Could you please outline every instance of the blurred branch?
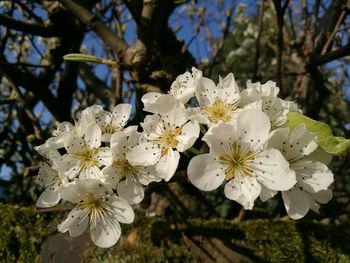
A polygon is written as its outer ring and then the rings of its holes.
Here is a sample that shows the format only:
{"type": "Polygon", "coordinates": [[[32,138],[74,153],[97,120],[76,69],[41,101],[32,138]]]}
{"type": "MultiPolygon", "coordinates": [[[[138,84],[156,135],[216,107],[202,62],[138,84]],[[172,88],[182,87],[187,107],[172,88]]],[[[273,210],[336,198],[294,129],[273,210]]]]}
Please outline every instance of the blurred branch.
{"type": "Polygon", "coordinates": [[[326,54],[322,55],[318,55],[313,58],[312,62],[316,64],[316,65],[320,65],[325,64],[332,61],[342,58],[346,56],[350,56],[350,43],[347,44],[333,51],[331,51],[326,54]]]}
{"type": "MultiPolygon", "coordinates": [[[[72,0],[60,0],[68,10],[82,22],[92,29],[101,39],[104,43],[117,53],[120,59],[124,56],[124,54],[128,47],[128,44],[121,39],[102,22],[97,18],[97,16],[74,1],[72,0]]],[[[125,62],[127,61],[122,61],[125,62]]]]}
{"type": "Polygon", "coordinates": [[[111,88],[106,85],[106,83],[97,77],[95,75],[92,71],[92,67],[85,63],[79,63],[79,74],[82,79],[87,87],[87,89],[91,90],[104,104],[108,105],[112,104],[113,98],[111,90],[111,88]]]}
{"type": "Polygon", "coordinates": [[[283,36],[284,16],[289,3],[289,0],[285,0],[284,4],[282,6],[282,1],[278,0],[273,0],[273,3],[275,8],[277,19],[277,31],[278,29],[277,36],[277,53],[276,55],[277,59],[277,63],[276,67],[277,67],[276,73],[277,79],[277,84],[280,88],[282,94],[283,93],[282,72],[282,63],[283,43],[283,36]]]}
{"type": "Polygon", "coordinates": [[[256,50],[255,54],[254,67],[253,76],[252,78],[253,82],[259,81],[258,80],[259,63],[260,51],[260,42],[263,29],[263,25],[264,7],[264,0],[262,0],[260,3],[259,17],[258,28],[258,35],[256,41],[256,46],[255,44],[256,50]]]}
{"type": "Polygon", "coordinates": [[[12,18],[12,17],[2,14],[0,14],[0,24],[14,30],[20,31],[24,33],[40,36],[45,37],[54,37],[59,35],[59,33],[56,27],[54,26],[45,26],[43,25],[26,22],[20,21],[12,18]]]}

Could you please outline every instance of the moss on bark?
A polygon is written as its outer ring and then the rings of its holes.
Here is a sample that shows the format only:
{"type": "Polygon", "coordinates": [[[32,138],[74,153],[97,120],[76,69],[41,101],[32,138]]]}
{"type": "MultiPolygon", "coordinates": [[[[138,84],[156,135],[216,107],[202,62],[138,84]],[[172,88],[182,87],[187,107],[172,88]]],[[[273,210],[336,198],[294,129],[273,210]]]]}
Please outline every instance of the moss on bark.
{"type": "Polygon", "coordinates": [[[0,204],[0,262],[4,262],[8,263],[13,262],[40,262],[40,256],[41,246],[47,235],[47,230],[48,226],[47,221],[48,217],[37,213],[33,208],[21,208],[16,206],[12,206],[0,204]]]}
{"type": "MultiPolygon", "coordinates": [[[[350,224],[343,224],[338,226],[321,224],[317,222],[304,220],[296,221],[249,220],[239,223],[218,219],[205,220],[199,219],[189,219],[185,221],[176,223],[160,218],[149,218],[138,215],[137,220],[134,224],[122,226],[123,235],[117,245],[108,249],[102,249],[92,246],[85,251],[83,257],[85,262],[93,263],[130,262],[215,262],[290,262],[323,262],[327,263],[340,262],[350,262],[350,224]]],[[[52,217],[36,213],[33,208],[21,208],[14,206],[0,205],[0,262],[38,262],[43,244],[48,235],[47,230],[52,217]]],[[[60,262],[58,257],[54,262],[60,262]]]]}

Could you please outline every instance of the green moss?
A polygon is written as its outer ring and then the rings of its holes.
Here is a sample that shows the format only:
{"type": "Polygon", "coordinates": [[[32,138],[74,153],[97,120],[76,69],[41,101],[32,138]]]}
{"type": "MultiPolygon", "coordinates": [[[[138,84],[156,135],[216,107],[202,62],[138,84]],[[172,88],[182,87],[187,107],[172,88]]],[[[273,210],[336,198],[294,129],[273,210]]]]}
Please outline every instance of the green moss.
{"type": "Polygon", "coordinates": [[[0,204],[0,262],[39,262],[41,246],[47,234],[48,225],[43,216],[35,212],[34,208],[19,208],[19,207],[0,204]]]}
{"type": "Polygon", "coordinates": [[[143,218],[127,229],[123,238],[115,248],[106,249],[91,248],[85,259],[85,262],[199,262],[210,262],[215,260],[219,262],[297,262],[332,262],[350,262],[350,249],[347,245],[350,240],[350,229],[348,225],[338,226],[326,226],[316,222],[304,221],[291,221],[251,220],[239,223],[217,219],[204,221],[200,219],[191,219],[181,223],[173,224],[163,219],[149,218],[143,218]]]}

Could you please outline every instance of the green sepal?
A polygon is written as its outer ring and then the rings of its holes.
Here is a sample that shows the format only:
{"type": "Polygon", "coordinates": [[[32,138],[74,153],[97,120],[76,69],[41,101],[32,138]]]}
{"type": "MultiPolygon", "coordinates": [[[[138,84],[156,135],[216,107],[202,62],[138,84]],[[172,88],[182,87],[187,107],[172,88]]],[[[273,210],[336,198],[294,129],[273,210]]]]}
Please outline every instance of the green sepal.
{"type": "Polygon", "coordinates": [[[325,123],[314,120],[299,113],[293,112],[289,112],[287,116],[287,121],[286,126],[291,129],[293,129],[297,126],[302,123],[306,126],[307,130],[316,134],[317,136],[319,146],[327,153],[335,155],[339,155],[345,152],[350,146],[350,139],[346,139],[342,137],[335,137],[332,132],[331,127],[325,123]]]}

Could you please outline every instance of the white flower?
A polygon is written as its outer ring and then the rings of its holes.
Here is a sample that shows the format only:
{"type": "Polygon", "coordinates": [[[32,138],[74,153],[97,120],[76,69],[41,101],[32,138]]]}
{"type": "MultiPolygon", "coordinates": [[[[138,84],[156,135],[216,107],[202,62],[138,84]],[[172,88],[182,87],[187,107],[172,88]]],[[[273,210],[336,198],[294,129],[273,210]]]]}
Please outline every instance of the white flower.
{"type": "Polygon", "coordinates": [[[203,138],[210,148],[210,153],[196,156],[190,161],[188,168],[188,175],[191,182],[201,190],[208,191],[218,188],[225,180],[228,181],[225,187],[225,194],[227,198],[234,200],[241,204],[246,209],[252,209],[255,199],[259,196],[261,189],[261,185],[272,190],[287,190],[294,186],[296,181],[294,173],[289,168],[288,163],[277,149],[266,148],[270,129],[270,122],[266,114],[258,110],[244,110],[239,114],[234,124],[222,123],[211,127],[203,138]]]}
{"type": "Polygon", "coordinates": [[[113,164],[110,166],[103,169],[102,171],[106,178],[106,183],[110,184],[112,188],[116,188],[118,195],[130,203],[135,204],[141,202],[144,197],[144,189],[143,185],[147,185],[151,182],[155,181],[159,181],[163,178],[158,177],[155,166],[146,166],[134,165],[129,162],[125,156],[129,149],[137,145],[141,134],[135,130],[131,130],[130,132],[117,132],[112,135],[110,145],[113,155],[113,164]]]}
{"type": "Polygon", "coordinates": [[[62,188],[61,193],[63,199],[76,204],[72,211],[68,214],[67,219],[62,222],[58,227],[58,231],[63,232],[69,231],[70,236],[75,237],[81,235],[90,225],[90,231],[92,240],[98,247],[110,247],[114,245],[120,237],[121,233],[120,223],[132,223],[134,219],[134,213],[130,205],[123,199],[113,194],[111,187],[97,180],[91,179],[82,180],[76,179],[74,182],[62,188]]]}
{"type": "Polygon", "coordinates": [[[88,125],[92,122],[96,122],[101,129],[102,133],[102,141],[107,143],[110,139],[111,135],[115,132],[123,130],[126,124],[129,119],[131,111],[131,104],[118,104],[113,110],[113,112],[106,111],[100,106],[96,105],[89,107],[83,111],[81,117],[80,122],[84,124],[84,125],[88,125]]]}
{"type": "Polygon", "coordinates": [[[173,175],[177,168],[180,156],[178,152],[183,152],[192,146],[198,137],[199,135],[199,126],[197,122],[188,122],[185,113],[185,109],[182,107],[176,107],[167,113],[151,115],[147,116],[142,126],[144,130],[140,139],[139,145],[135,146],[126,154],[126,158],[134,165],[138,165],[151,166],[157,164],[157,169],[158,175],[168,182],[173,175]]]}
{"type": "Polygon", "coordinates": [[[178,76],[171,86],[168,94],[163,94],[155,92],[150,92],[145,94],[141,99],[144,105],[144,110],[149,112],[156,113],[163,113],[168,111],[172,109],[175,105],[176,101],[183,104],[188,102],[195,94],[195,90],[198,80],[202,77],[202,72],[197,69],[193,67],[192,69],[192,73],[186,72],[178,76]],[[166,96],[170,96],[174,98],[174,100],[170,101],[169,98],[165,98],[166,96]]]}
{"type": "Polygon", "coordinates": [[[112,154],[109,148],[105,147],[100,147],[101,143],[101,130],[97,124],[93,122],[88,125],[83,138],[73,136],[69,137],[65,143],[65,147],[68,153],[64,155],[58,166],[59,171],[64,175],[71,179],[77,176],[81,178],[90,178],[99,179],[102,177],[102,173],[100,169],[101,166],[107,166],[111,165],[112,161],[112,154]]]}
{"type": "Polygon", "coordinates": [[[259,102],[261,103],[261,110],[268,115],[271,122],[272,130],[284,126],[287,120],[287,116],[288,112],[295,111],[301,112],[295,102],[290,101],[286,101],[276,97],[279,93],[279,89],[274,81],[269,81],[264,84],[260,84],[260,82],[253,83],[249,80],[247,83],[247,88],[241,92],[241,105],[247,106],[259,102]]]}
{"type": "MultiPolygon", "coordinates": [[[[277,149],[281,151],[285,158],[289,162],[291,170],[295,171],[297,183],[293,188],[288,191],[283,191],[282,196],[288,215],[294,219],[298,219],[304,217],[310,209],[311,209],[317,212],[319,207],[319,203],[327,203],[332,197],[332,193],[328,188],[333,181],[333,174],[324,163],[315,160],[316,155],[310,155],[317,149],[316,135],[312,133],[308,132],[304,124],[301,124],[291,131],[287,128],[281,128],[272,132],[269,141],[269,146],[277,149]]],[[[319,154],[316,156],[323,156],[319,154]]]]}
{"type": "Polygon", "coordinates": [[[60,187],[68,183],[68,179],[64,177],[56,170],[50,167],[47,163],[43,163],[39,170],[37,177],[35,178],[35,182],[40,186],[45,189],[41,194],[36,202],[36,206],[41,207],[51,207],[57,205],[61,199],[61,196],[59,192],[60,187]]]}
{"type": "Polygon", "coordinates": [[[198,81],[195,92],[199,107],[193,108],[188,110],[187,114],[189,118],[208,125],[210,126],[219,123],[232,122],[237,114],[241,111],[240,102],[241,98],[239,89],[232,73],[229,73],[224,79],[220,79],[217,87],[212,80],[207,78],[201,77],[198,81]]]}

